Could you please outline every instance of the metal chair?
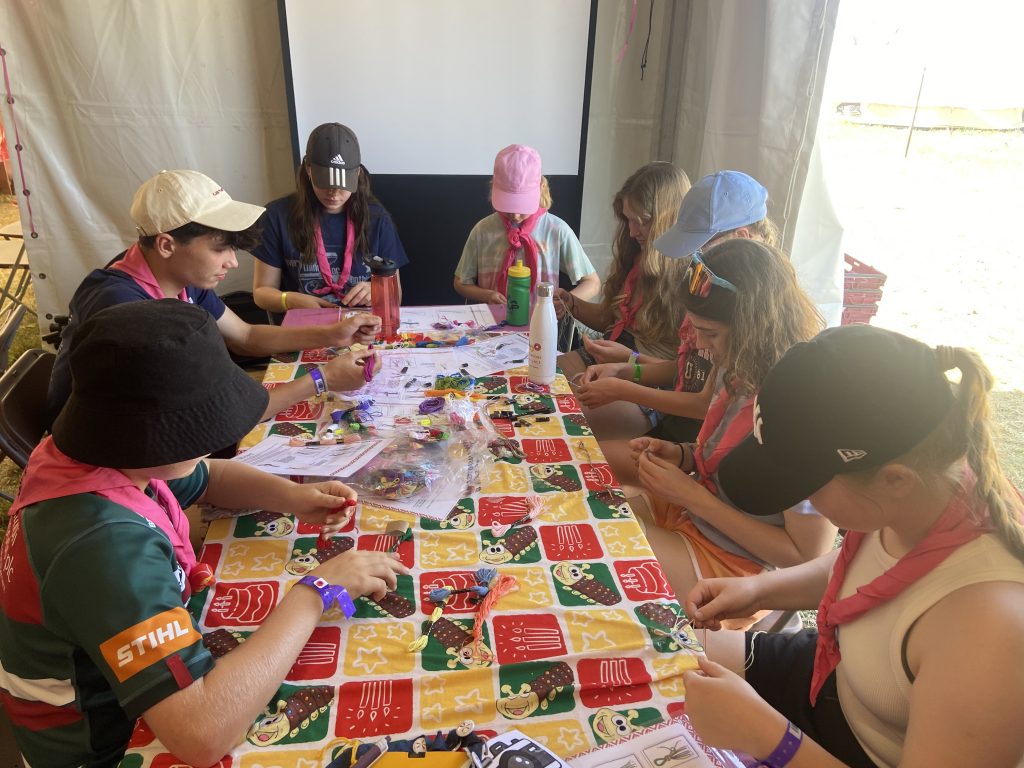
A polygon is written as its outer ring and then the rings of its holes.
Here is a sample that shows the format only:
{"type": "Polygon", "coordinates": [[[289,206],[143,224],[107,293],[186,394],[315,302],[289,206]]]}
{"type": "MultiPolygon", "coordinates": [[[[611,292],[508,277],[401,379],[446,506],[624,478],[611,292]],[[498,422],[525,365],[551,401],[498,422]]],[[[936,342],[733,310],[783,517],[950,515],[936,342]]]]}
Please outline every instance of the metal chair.
{"type": "Polygon", "coordinates": [[[10,308],[10,311],[4,310],[7,314],[0,326],[0,375],[7,369],[10,350],[27,310],[24,305],[18,305],[10,308]]]}
{"type": "Polygon", "coordinates": [[[26,466],[30,454],[42,439],[46,431],[46,400],[50,376],[55,358],[54,354],[38,348],[27,350],[0,378],[0,452],[8,456],[22,469],[26,466]]]}

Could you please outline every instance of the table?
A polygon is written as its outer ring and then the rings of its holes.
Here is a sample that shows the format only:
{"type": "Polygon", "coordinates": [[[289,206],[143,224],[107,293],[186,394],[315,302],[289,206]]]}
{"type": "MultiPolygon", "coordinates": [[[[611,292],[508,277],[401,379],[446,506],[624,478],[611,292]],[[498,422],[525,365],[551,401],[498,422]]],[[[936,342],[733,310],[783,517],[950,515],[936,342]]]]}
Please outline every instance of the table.
{"type": "MultiPolygon", "coordinates": [[[[560,374],[547,395],[529,393],[524,369],[478,379],[477,391],[515,396],[517,413],[538,400],[557,409],[548,421],[517,428],[505,421],[502,432],[520,443],[525,459],[510,457],[494,463],[477,494],[462,500],[446,521],[413,520],[413,537],[397,550],[413,573],[380,603],[360,597],[356,616],[346,622],[337,610],[326,613],[266,713],[262,729],[253,729],[224,766],[325,766],[340,744],[385,734],[404,739],[449,729],[470,718],[485,735],[517,727],[565,757],[682,712],[682,672],[696,666],[691,633],[673,628],[679,608],[642,532],[627,507],[605,490],[615,482],[564,378],[560,374]],[[483,632],[490,656],[473,659],[458,651],[473,627],[474,607],[463,594],[453,596],[423,652],[409,653],[408,644],[421,636],[433,606],[425,596],[434,586],[467,586],[491,547],[503,549],[499,572],[517,577],[519,589],[500,599],[483,632]],[[491,522],[510,523],[524,513],[526,496],[534,492],[543,498],[543,512],[532,526],[515,528],[501,540],[491,537],[491,522]]],[[[190,608],[203,632],[219,650],[227,650],[255,629],[293,584],[315,545],[317,530],[285,516],[263,513],[213,522],[200,558],[215,569],[217,584],[193,598],[190,608]]],[[[337,539],[363,549],[382,550],[393,541],[384,528],[402,515],[363,503],[357,517],[337,539]]],[[[293,432],[296,423],[312,430],[328,417],[330,403],[297,403],[244,438],[241,447],[251,446],[268,434],[293,432]]],[[[176,764],[140,722],[122,766],[126,768],[163,768],[176,764]]],[[[269,365],[264,381],[271,385],[304,374],[306,365],[323,361],[324,351],[312,351],[269,365]]]]}

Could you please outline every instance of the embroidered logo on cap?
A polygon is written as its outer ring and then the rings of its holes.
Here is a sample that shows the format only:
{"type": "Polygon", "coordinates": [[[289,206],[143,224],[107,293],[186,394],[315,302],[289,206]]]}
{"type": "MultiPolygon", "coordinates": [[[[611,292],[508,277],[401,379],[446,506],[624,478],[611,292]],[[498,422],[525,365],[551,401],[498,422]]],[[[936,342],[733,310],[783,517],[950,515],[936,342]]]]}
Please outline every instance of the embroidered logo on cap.
{"type": "Polygon", "coordinates": [[[345,165],[345,162],[343,158],[339,153],[334,156],[330,161],[330,164],[335,165],[345,165]]]}
{"type": "Polygon", "coordinates": [[[837,453],[844,462],[847,463],[861,459],[867,456],[867,452],[862,450],[854,449],[837,449],[837,453]]]}
{"type": "Polygon", "coordinates": [[[759,444],[763,446],[764,445],[763,434],[763,419],[761,415],[760,405],[755,397],[753,413],[753,435],[759,444]]]}

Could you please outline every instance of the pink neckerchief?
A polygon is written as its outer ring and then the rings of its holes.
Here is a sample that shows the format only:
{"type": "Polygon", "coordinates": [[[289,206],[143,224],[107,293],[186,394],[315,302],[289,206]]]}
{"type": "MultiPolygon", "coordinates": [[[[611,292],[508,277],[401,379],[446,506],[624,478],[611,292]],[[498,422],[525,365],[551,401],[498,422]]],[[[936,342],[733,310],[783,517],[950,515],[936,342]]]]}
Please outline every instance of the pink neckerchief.
{"type": "Polygon", "coordinates": [[[693,329],[691,319],[687,314],[683,319],[678,332],[679,344],[677,352],[677,374],[676,391],[683,391],[685,384],[685,376],[687,361],[691,350],[696,349],[696,335],[693,329]]]}
{"type": "Polygon", "coordinates": [[[693,454],[699,482],[715,495],[718,496],[718,489],[712,478],[723,458],[748,436],[752,431],[753,419],[754,397],[749,396],[741,409],[727,426],[725,432],[707,459],[703,458],[704,446],[719,427],[729,406],[735,397],[724,386],[713,399],[699,432],[693,454]]]}
{"type": "Polygon", "coordinates": [[[866,537],[865,533],[850,531],[845,536],[830,579],[818,609],[818,636],[810,692],[810,703],[814,704],[823,685],[840,661],[841,655],[835,629],[840,625],[853,621],[871,609],[892,599],[935,568],[958,548],[992,530],[987,509],[979,509],[973,499],[974,473],[967,469],[961,489],[951,498],[945,510],[920,541],[888,570],[846,598],[837,600],[848,566],[866,537]]]}
{"type": "Polygon", "coordinates": [[[495,285],[499,286],[503,295],[507,295],[507,288],[508,272],[515,262],[518,251],[523,248],[524,253],[523,264],[530,269],[531,279],[531,296],[536,285],[538,278],[538,245],[532,236],[532,232],[540,218],[547,212],[547,208],[539,207],[535,212],[521,222],[518,226],[514,223],[503,213],[498,213],[504,225],[509,246],[506,251],[505,256],[501,269],[497,275],[495,285]]]}
{"type": "Polygon", "coordinates": [[[173,546],[176,559],[185,572],[187,578],[182,595],[184,601],[191,595],[190,581],[197,564],[196,556],[189,538],[189,523],[176,498],[164,481],[154,479],[149,483],[156,493],[156,500],[150,498],[122,473],[114,469],[91,466],[77,461],[65,455],[57,448],[51,436],[47,436],[32,453],[21,482],[20,490],[11,508],[11,516],[20,513],[21,509],[43,501],[81,493],[94,493],[132,510],[155,525],[166,534],[173,546]]]}
{"type": "Polygon", "coordinates": [[[343,257],[343,261],[338,281],[333,280],[332,270],[327,258],[325,247],[323,241],[319,215],[314,226],[314,242],[320,274],[325,286],[312,292],[318,295],[333,293],[337,299],[341,300],[347,292],[347,283],[351,270],[356,236],[354,223],[348,213],[344,213],[346,224],[346,242],[343,257]]]}
{"type": "MultiPolygon", "coordinates": [[[[124,257],[110,266],[109,269],[122,271],[129,275],[145,292],[149,296],[154,299],[160,299],[167,298],[155,277],[149,265],[146,261],[139,244],[135,242],[126,252],[124,257]]],[[[176,297],[182,301],[190,302],[186,292],[183,288],[176,297]]]]}
{"type": "Polygon", "coordinates": [[[633,266],[628,274],[623,287],[623,298],[618,306],[620,317],[613,327],[608,338],[613,341],[617,339],[625,329],[632,329],[632,323],[642,303],[642,296],[640,291],[636,292],[636,302],[633,301],[635,288],[640,272],[640,265],[639,260],[633,266]]]}

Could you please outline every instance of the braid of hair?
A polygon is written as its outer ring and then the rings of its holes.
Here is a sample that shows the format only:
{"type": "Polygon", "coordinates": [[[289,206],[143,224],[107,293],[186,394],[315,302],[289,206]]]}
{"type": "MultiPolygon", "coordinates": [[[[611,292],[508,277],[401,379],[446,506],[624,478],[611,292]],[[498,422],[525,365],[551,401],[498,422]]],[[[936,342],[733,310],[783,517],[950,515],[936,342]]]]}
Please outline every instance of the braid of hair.
{"type": "Polygon", "coordinates": [[[993,377],[979,357],[972,351],[961,348],[939,347],[936,351],[938,365],[944,371],[955,367],[961,371],[962,377],[958,397],[959,414],[966,443],[967,462],[977,477],[975,492],[979,500],[986,505],[995,533],[1018,559],[1024,561],[1024,503],[1019,493],[1006,478],[1000,467],[990,424],[990,406],[988,394],[993,385],[993,377]]]}

